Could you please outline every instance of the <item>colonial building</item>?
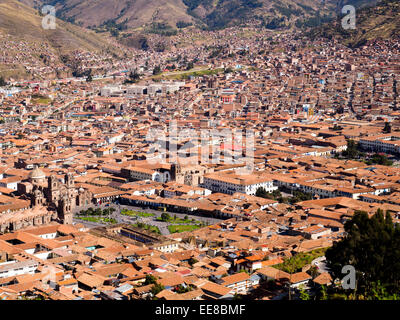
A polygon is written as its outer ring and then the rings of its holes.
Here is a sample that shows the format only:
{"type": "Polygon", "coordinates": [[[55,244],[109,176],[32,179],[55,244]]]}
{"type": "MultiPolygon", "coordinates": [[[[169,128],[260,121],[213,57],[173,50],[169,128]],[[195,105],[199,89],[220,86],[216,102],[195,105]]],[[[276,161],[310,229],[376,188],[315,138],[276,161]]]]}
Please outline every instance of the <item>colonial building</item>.
{"type": "Polygon", "coordinates": [[[204,181],[202,185],[204,188],[214,191],[212,192],[231,194],[231,195],[237,192],[242,193],[249,195],[255,195],[259,188],[264,188],[268,192],[272,192],[278,188],[274,186],[272,177],[268,176],[246,175],[236,175],[232,174],[228,175],[220,174],[209,174],[204,176],[204,181]]]}
{"type": "Polygon", "coordinates": [[[58,220],[65,224],[71,224],[73,219],[73,214],[79,207],[83,207],[87,205],[91,202],[92,196],[91,192],[82,188],[76,188],[73,174],[69,173],[65,175],[63,181],[62,181],[54,175],[49,176],[46,182],[46,177],[43,171],[36,167],[29,175],[28,181],[22,182],[18,184],[18,190],[19,194],[30,198],[32,207],[41,206],[47,206],[49,210],[53,210],[57,212],[57,216],[58,220]]]}

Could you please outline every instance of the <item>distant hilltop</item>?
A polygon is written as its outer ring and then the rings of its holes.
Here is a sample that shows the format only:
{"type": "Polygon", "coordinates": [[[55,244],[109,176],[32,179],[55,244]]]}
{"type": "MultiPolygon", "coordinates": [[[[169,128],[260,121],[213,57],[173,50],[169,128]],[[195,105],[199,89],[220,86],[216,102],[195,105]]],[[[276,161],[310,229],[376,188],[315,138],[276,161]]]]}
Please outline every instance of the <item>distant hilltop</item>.
{"type": "Polygon", "coordinates": [[[167,35],[174,34],[179,29],[191,26],[195,26],[208,29],[216,29],[234,26],[254,20],[271,29],[286,27],[292,27],[315,26],[334,17],[343,5],[350,4],[357,7],[367,4],[375,3],[376,0],[247,0],[221,0],[217,1],[209,0],[89,0],[85,1],[77,0],[20,0],[36,9],[46,4],[54,5],[57,10],[57,16],[66,21],[101,31],[111,31],[114,35],[127,30],[145,31],[167,35]]]}
{"type": "Polygon", "coordinates": [[[333,22],[324,24],[321,26],[312,30],[310,34],[312,38],[319,37],[324,37],[328,39],[336,38],[345,44],[353,47],[360,46],[366,43],[366,41],[378,39],[388,39],[400,36],[400,2],[397,0],[382,0],[375,6],[366,7],[356,11],[356,28],[346,30],[341,25],[341,18],[333,22]]]}

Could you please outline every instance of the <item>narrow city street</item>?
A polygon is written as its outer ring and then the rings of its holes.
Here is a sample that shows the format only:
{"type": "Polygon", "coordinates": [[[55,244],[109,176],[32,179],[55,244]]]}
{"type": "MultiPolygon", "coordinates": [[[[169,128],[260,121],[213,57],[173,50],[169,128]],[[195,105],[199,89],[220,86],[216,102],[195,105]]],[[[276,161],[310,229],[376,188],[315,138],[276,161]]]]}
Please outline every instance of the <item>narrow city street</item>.
{"type": "Polygon", "coordinates": [[[324,255],[323,257],[319,257],[315,259],[311,262],[311,265],[313,265],[317,267],[319,272],[322,273],[328,272],[330,271],[326,264],[326,258],[324,255]]]}

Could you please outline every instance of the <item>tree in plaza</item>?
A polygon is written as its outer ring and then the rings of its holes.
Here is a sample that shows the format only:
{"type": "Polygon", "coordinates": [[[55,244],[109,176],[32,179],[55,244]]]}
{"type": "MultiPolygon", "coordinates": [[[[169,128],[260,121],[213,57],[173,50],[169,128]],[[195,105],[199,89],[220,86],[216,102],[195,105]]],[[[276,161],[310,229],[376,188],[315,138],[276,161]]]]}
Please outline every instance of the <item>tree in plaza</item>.
{"type": "Polygon", "coordinates": [[[169,214],[164,212],[164,213],[161,214],[161,220],[165,222],[169,221],[170,219],[171,218],[169,214]]]}
{"type": "Polygon", "coordinates": [[[334,243],[332,247],[327,250],[325,255],[327,259],[328,267],[332,270],[334,278],[341,280],[344,276],[341,272],[343,266],[347,265],[351,265],[355,268],[357,281],[356,290],[357,294],[373,298],[376,295],[383,292],[388,295],[399,293],[400,289],[400,225],[394,224],[390,215],[388,212],[384,215],[383,211],[379,209],[370,219],[366,212],[360,211],[355,212],[354,217],[345,224],[346,236],[340,241],[334,243]]]}
{"type": "Polygon", "coordinates": [[[138,222],[137,225],[138,228],[144,228],[145,226],[145,224],[141,222],[138,222]]]}

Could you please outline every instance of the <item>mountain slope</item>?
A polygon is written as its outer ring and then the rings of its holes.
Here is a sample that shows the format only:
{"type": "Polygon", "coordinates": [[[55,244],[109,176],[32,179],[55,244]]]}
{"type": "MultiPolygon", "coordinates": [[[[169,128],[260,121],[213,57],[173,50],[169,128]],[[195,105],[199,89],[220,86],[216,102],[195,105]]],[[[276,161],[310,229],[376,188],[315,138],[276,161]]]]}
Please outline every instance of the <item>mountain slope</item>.
{"type": "Polygon", "coordinates": [[[194,23],[201,26],[213,29],[236,25],[240,23],[255,19],[262,22],[266,27],[274,29],[282,27],[313,25],[326,21],[335,16],[338,7],[348,3],[359,5],[376,1],[377,0],[88,0],[84,1],[78,0],[20,0],[38,9],[42,4],[50,4],[56,7],[58,17],[85,27],[97,27],[111,23],[118,26],[119,30],[141,28],[145,25],[150,25],[154,23],[167,23],[175,29],[177,22],[194,23]]]}
{"type": "Polygon", "coordinates": [[[16,0],[0,0],[0,67],[1,75],[6,76],[25,75],[27,67],[37,66],[50,67],[56,64],[62,63],[61,57],[70,55],[75,50],[97,53],[106,52],[110,54],[116,54],[117,50],[108,43],[103,36],[98,35],[93,32],[71,24],[61,20],[57,19],[56,24],[56,29],[52,30],[45,30],[42,26],[42,18],[38,13],[38,11],[16,0]]]}
{"type": "Polygon", "coordinates": [[[94,50],[104,50],[111,46],[106,44],[104,38],[92,32],[61,20],[57,19],[55,30],[45,30],[42,26],[42,18],[36,10],[15,0],[0,0],[0,29],[3,33],[11,35],[17,39],[33,40],[39,42],[43,42],[47,43],[53,47],[59,49],[63,52],[79,49],[94,50]]]}
{"type": "MultiPolygon", "coordinates": [[[[63,19],[74,22],[79,25],[86,27],[94,26],[98,27],[107,22],[112,21],[116,23],[122,23],[131,28],[139,28],[146,24],[154,22],[169,22],[175,26],[176,22],[181,21],[190,22],[194,19],[187,13],[187,9],[182,0],[90,0],[86,1],[76,0],[43,0],[40,4],[47,4],[54,5],[57,10],[57,16],[63,19]]],[[[33,0],[24,0],[32,5],[33,0]]],[[[36,2],[36,8],[40,2],[36,2]]]]}
{"type": "Polygon", "coordinates": [[[221,0],[217,1],[207,0],[183,0],[189,7],[189,13],[205,22],[210,28],[219,28],[234,25],[241,22],[245,22],[251,19],[261,20],[266,26],[272,29],[287,26],[292,22],[296,21],[300,16],[303,19],[314,17],[317,15],[324,16],[329,16],[334,6],[329,2],[321,5],[320,1],[312,0],[221,0]]]}
{"type": "Polygon", "coordinates": [[[361,45],[367,41],[381,38],[382,39],[388,39],[400,36],[400,2],[397,0],[384,0],[373,6],[364,8],[356,12],[356,30],[346,30],[341,27],[341,19],[337,19],[335,23],[325,24],[311,31],[309,35],[313,38],[318,37],[335,38],[347,45],[352,47],[361,45]]]}

